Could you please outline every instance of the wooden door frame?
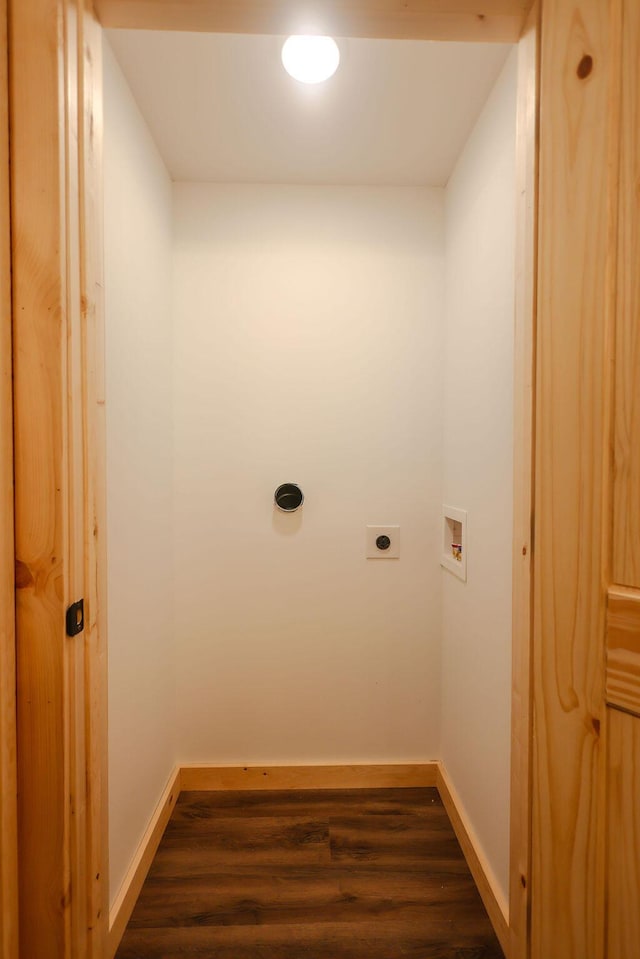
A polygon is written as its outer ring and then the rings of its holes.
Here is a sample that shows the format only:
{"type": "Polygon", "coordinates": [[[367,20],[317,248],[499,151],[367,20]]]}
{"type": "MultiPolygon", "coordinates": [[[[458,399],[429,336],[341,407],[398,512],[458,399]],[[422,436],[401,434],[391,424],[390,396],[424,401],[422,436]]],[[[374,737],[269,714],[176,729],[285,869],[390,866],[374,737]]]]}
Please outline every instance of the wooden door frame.
{"type": "Polygon", "coordinates": [[[608,586],[611,580],[612,448],[614,333],[618,274],[627,276],[636,264],[617,261],[623,16],[621,0],[544,0],[541,41],[537,346],[535,528],[532,660],[533,698],[532,896],[532,959],[603,959],[606,955],[606,790],[608,725],[605,698],[605,626],[608,586]]]}
{"type": "Polygon", "coordinates": [[[534,454],[535,432],[538,186],[540,58],[541,0],[534,0],[524,23],[518,47],[518,97],[516,155],[516,189],[517,193],[514,370],[514,514],[512,576],[512,693],[510,799],[510,868],[509,903],[510,959],[528,959],[530,951],[530,907],[532,828],[532,659],[533,545],[534,531],[533,508],[535,488],[534,454]]]}
{"type": "MultiPolygon", "coordinates": [[[[17,461],[16,554],[20,578],[18,594],[19,679],[18,734],[29,761],[20,764],[22,849],[25,860],[21,921],[28,953],[58,959],[104,956],[108,912],[106,798],[106,635],[104,511],[104,420],[102,308],[100,21],[104,26],[281,34],[296,31],[299,0],[95,0],[96,17],[90,0],[11,0],[12,97],[11,150],[13,169],[14,352],[17,461]],[[85,596],[87,626],[80,646],[64,635],[64,610],[81,595],[85,596]],[[42,457],[43,422],[53,440],[42,457]],[[34,284],[34,248],[44,281],[34,284]],[[51,742],[51,722],[59,731],[51,742]]],[[[444,12],[441,0],[420,0],[411,7],[387,0],[372,7],[359,0],[324,0],[315,4],[315,27],[336,35],[417,39],[520,42],[519,68],[517,288],[515,334],[514,696],[513,713],[511,869],[511,958],[527,957],[530,874],[531,699],[530,695],[533,455],[538,48],[538,4],[530,14],[531,0],[485,0],[486,14],[477,14],[477,0],[457,0],[454,12],[444,12]]]]}

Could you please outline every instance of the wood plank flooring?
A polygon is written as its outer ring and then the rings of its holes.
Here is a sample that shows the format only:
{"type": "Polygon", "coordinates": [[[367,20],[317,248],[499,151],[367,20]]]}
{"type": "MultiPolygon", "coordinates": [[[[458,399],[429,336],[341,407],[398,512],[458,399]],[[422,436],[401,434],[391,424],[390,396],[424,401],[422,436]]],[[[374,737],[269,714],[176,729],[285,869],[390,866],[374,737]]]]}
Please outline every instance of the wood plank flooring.
{"type": "Polygon", "coordinates": [[[180,796],[115,959],[504,959],[436,789],[394,789],[246,792],[183,792],[180,796]]]}

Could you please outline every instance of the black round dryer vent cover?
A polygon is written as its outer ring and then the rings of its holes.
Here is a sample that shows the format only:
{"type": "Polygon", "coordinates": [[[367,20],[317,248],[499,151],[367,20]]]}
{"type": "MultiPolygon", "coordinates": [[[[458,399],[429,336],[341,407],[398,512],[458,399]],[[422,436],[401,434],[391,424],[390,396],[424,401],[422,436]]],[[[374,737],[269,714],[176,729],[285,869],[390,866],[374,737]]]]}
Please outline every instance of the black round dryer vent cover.
{"type": "Polygon", "coordinates": [[[286,483],[279,486],[275,492],[275,503],[278,508],[286,512],[292,512],[296,510],[303,504],[304,498],[302,491],[298,485],[293,483],[286,483]]]}

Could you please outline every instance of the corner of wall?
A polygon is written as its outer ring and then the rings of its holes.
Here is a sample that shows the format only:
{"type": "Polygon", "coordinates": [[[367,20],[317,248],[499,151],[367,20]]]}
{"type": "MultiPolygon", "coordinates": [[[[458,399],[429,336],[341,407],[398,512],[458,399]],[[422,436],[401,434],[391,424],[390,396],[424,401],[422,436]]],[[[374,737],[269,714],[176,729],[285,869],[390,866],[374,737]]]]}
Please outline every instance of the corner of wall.
{"type": "Polygon", "coordinates": [[[511,53],[464,148],[446,190],[446,327],[443,453],[443,496],[447,504],[467,511],[468,538],[466,583],[442,570],[443,643],[442,648],[442,761],[507,902],[509,883],[509,823],[510,803],[512,519],[513,481],[513,345],[515,261],[515,156],[517,51],[511,53]]]}
{"type": "Polygon", "coordinates": [[[104,131],[107,486],[109,685],[110,898],[114,899],[176,760],[175,735],[175,651],[173,641],[172,532],[171,341],[171,181],[152,137],[105,37],[104,42],[104,131]]]}

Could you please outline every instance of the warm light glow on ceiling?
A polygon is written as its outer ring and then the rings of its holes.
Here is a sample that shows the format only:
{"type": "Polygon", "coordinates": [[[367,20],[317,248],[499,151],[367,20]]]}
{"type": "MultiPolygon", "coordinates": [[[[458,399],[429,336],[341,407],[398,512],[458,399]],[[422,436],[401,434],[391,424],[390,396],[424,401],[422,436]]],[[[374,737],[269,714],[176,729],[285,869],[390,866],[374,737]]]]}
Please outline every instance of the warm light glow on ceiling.
{"type": "Polygon", "coordinates": [[[340,62],[340,53],[337,43],[333,38],[326,36],[290,36],[285,42],[282,49],[282,62],[287,72],[298,81],[308,84],[315,84],[323,82],[330,78],[336,71],[340,62]]]}

